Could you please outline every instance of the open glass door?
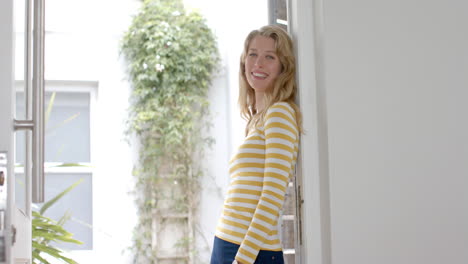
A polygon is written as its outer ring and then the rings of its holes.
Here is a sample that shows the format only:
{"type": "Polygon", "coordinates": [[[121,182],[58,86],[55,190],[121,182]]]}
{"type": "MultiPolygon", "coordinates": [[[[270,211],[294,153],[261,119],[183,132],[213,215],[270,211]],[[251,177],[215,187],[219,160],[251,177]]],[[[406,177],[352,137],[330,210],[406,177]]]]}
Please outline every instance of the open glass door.
{"type": "Polygon", "coordinates": [[[0,36],[2,40],[0,44],[0,187],[0,264],[10,264],[31,263],[31,203],[43,201],[43,118],[44,114],[43,97],[43,82],[44,7],[44,0],[5,0],[0,2],[0,36]],[[15,109],[16,95],[15,82],[20,83],[19,87],[24,97],[25,102],[22,116],[16,116],[15,109]],[[20,141],[25,148],[24,157],[17,157],[15,147],[20,141]]]}
{"type": "MultiPolygon", "coordinates": [[[[289,183],[286,195],[285,202],[283,209],[282,224],[282,228],[281,233],[283,248],[285,264],[297,264],[301,263],[301,252],[300,252],[302,240],[301,221],[301,210],[302,200],[300,190],[301,186],[299,177],[301,176],[297,172],[296,175],[289,183]]],[[[291,30],[289,21],[291,20],[290,7],[290,0],[269,0],[269,24],[271,24],[279,26],[291,34],[291,30]]]]}

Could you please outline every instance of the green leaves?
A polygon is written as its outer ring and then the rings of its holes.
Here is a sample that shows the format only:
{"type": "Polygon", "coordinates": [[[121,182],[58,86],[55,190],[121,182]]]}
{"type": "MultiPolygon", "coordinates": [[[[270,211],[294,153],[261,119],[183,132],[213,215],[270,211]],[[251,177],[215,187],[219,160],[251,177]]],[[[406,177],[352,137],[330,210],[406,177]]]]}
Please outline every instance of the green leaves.
{"type": "Polygon", "coordinates": [[[82,182],[82,179],[73,184],[69,187],[44,204],[39,211],[33,211],[32,214],[33,217],[32,222],[32,249],[33,263],[40,264],[50,264],[44,257],[44,253],[54,258],[62,260],[67,263],[74,264],[78,264],[75,261],[64,256],[62,251],[49,243],[53,242],[62,242],[78,244],[82,244],[82,242],[75,239],[73,239],[73,234],[65,230],[63,227],[64,223],[69,220],[71,216],[69,212],[65,213],[58,221],[49,218],[43,215],[46,211],[65,195],[75,188],[78,185],[82,182]]]}
{"type": "Polygon", "coordinates": [[[201,165],[198,161],[203,159],[203,150],[213,141],[201,133],[207,131],[210,126],[207,95],[213,74],[219,63],[216,39],[200,13],[184,11],[182,0],[145,0],[138,15],[134,17],[132,24],[124,35],[121,45],[121,51],[127,62],[128,75],[133,88],[129,112],[127,133],[137,135],[140,149],[139,163],[135,169],[136,184],[134,192],[139,212],[139,222],[136,228],[134,245],[135,263],[155,263],[157,256],[152,244],[152,220],[169,208],[174,211],[194,210],[195,203],[190,201],[199,190],[199,178],[203,175],[201,165]]]}
{"type": "Polygon", "coordinates": [[[84,180],[82,179],[80,179],[80,180],[76,182],[63,191],[47,202],[42,206],[39,212],[40,214],[44,214],[47,210],[49,208],[53,205],[60,199],[65,195],[72,190],[77,186],[84,180]]]}

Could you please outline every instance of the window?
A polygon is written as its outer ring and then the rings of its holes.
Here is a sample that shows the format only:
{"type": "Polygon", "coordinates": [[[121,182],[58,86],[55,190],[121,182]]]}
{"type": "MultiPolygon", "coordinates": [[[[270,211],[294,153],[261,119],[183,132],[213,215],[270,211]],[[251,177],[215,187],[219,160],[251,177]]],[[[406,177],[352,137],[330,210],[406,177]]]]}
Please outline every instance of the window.
{"type": "MultiPolygon", "coordinates": [[[[93,220],[93,187],[91,159],[91,107],[95,92],[96,83],[82,82],[47,81],[46,88],[45,164],[45,201],[48,201],[80,179],[81,183],[46,211],[45,215],[55,220],[59,219],[68,211],[72,216],[64,225],[65,229],[74,234],[74,238],[83,242],[82,246],[69,243],[60,244],[61,248],[72,250],[91,250],[93,246],[93,232],[92,228],[93,220]]],[[[25,159],[26,139],[24,133],[16,135],[16,162],[20,168],[25,159]]],[[[17,102],[16,117],[24,116],[24,92],[17,92],[17,102]]],[[[24,200],[24,190],[23,194],[19,193],[16,197],[24,200]]],[[[20,178],[24,177],[19,170],[20,178]]],[[[16,184],[22,184],[18,180],[16,184]]],[[[38,208],[43,204],[37,204],[38,208]]]]}

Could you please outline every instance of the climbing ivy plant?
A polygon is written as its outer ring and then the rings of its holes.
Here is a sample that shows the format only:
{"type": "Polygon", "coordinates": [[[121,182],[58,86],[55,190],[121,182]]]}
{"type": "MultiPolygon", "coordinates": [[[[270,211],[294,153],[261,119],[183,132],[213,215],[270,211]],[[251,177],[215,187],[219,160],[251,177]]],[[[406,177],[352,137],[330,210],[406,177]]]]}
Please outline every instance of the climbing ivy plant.
{"type": "MultiPolygon", "coordinates": [[[[135,181],[134,193],[138,210],[138,223],[134,230],[134,241],[133,245],[134,263],[156,263],[159,256],[155,246],[155,225],[164,225],[164,215],[173,214],[193,214],[197,208],[197,194],[200,190],[200,180],[203,173],[200,162],[203,157],[203,151],[212,141],[205,131],[210,127],[207,94],[210,83],[218,63],[218,54],[215,36],[200,13],[186,11],[181,0],[145,0],[124,36],[122,40],[121,51],[126,59],[129,77],[132,86],[131,105],[127,122],[129,134],[137,136],[139,149],[139,159],[134,171],[135,181]]],[[[194,243],[192,236],[188,235],[187,243],[194,243]]]]}

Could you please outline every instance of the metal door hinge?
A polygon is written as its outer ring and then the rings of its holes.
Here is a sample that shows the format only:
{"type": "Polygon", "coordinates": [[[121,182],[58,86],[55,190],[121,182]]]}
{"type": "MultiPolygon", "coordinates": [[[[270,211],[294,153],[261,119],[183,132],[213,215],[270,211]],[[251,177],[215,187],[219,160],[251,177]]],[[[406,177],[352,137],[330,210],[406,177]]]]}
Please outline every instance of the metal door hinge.
{"type": "Polygon", "coordinates": [[[0,186],[4,186],[5,180],[5,174],[3,170],[1,171],[0,172],[0,186]]]}
{"type": "Polygon", "coordinates": [[[16,242],[16,236],[17,230],[15,226],[13,225],[11,226],[12,240],[12,244],[13,246],[16,242]]]}
{"type": "Polygon", "coordinates": [[[297,205],[298,203],[297,210],[297,214],[298,224],[297,228],[298,228],[299,244],[302,245],[303,243],[302,221],[302,206],[304,202],[304,201],[302,197],[301,188],[302,187],[301,185],[297,185],[297,205]]]}

